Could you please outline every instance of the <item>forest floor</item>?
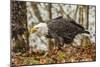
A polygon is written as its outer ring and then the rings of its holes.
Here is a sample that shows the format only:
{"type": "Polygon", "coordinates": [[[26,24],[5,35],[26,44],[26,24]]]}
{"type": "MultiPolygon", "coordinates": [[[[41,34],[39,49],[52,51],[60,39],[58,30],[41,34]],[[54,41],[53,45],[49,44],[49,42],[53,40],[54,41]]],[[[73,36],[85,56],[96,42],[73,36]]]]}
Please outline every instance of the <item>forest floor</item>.
{"type": "Polygon", "coordinates": [[[74,63],[79,62],[94,61],[96,60],[96,45],[92,45],[84,46],[76,47],[69,45],[69,46],[65,48],[62,50],[53,50],[48,53],[49,54],[44,57],[43,56],[43,55],[34,54],[22,53],[16,53],[16,55],[15,55],[11,58],[11,62],[15,65],[29,65],[36,64],[34,65],[41,64],[53,64],[57,63],[55,64],[60,63],[69,63],[76,62],[74,63]]]}

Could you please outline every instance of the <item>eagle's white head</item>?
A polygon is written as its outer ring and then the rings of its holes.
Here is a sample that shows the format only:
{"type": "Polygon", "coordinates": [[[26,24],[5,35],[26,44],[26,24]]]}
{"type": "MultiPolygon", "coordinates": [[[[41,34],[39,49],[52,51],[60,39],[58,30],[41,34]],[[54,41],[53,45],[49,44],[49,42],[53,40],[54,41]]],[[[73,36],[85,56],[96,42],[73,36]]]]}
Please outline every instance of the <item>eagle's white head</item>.
{"type": "Polygon", "coordinates": [[[46,23],[40,23],[36,25],[31,28],[30,30],[29,43],[30,47],[32,47],[32,51],[36,52],[35,51],[37,50],[42,51],[48,51],[48,41],[46,37],[44,36],[48,34],[48,28],[46,23]]]}
{"type": "Polygon", "coordinates": [[[47,35],[48,33],[48,27],[46,23],[40,23],[38,24],[33,27],[32,28],[30,31],[31,33],[35,33],[35,32],[40,34],[43,35],[47,35]]]}

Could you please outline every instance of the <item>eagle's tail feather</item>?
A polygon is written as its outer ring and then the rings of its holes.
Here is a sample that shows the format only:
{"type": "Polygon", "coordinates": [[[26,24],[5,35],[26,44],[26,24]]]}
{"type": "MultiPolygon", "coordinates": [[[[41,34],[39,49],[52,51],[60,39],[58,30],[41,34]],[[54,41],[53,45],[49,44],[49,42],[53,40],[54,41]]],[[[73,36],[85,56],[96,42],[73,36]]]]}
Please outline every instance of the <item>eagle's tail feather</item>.
{"type": "Polygon", "coordinates": [[[90,34],[90,32],[88,31],[83,31],[82,33],[90,34]]]}

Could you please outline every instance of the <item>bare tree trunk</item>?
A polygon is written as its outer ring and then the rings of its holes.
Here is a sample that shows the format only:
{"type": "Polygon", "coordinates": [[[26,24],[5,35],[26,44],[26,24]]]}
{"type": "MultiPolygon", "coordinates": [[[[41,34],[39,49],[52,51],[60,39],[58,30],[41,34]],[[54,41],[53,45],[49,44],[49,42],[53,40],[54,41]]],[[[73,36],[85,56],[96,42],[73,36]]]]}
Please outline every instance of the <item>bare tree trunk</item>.
{"type": "Polygon", "coordinates": [[[89,6],[85,6],[85,15],[86,25],[86,29],[90,28],[89,27],[89,6]]]}
{"type": "Polygon", "coordinates": [[[39,11],[38,7],[36,3],[32,3],[32,7],[35,15],[38,19],[40,23],[41,22],[43,21],[39,11]]]}
{"type": "Polygon", "coordinates": [[[70,18],[71,17],[67,14],[65,12],[60,4],[59,3],[60,11],[61,15],[64,16],[64,14],[66,18],[70,18]]]}
{"type": "Polygon", "coordinates": [[[47,8],[49,16],[49,19],[52,19],[52,9],[51,11],[52,7],[52,5],[53,4],[49,3],[47,8]]]}
{"type": "Polygon", "coordinates": [[[83,23],[83,8],[81,6],[79,9],[79,23],[83,26],[84,26],[83,23]]]}
{"type": "Polygon", "coordinates": [[[23,34],[26,33],[28,31],[27,28],[27,22],[26,9],[26,3],[24,2],[12,1],[11,6],[12,4],[11,8],[11,12],[12,10],[11,15],[11,30],[12,34],[10,35],[12,35],[12,39],[14,39],[13,44],[14,46],[14,41],[16,43],[14,47],[12,48],[16,48],[13,50],[18,50],[15,52],[19,51],[23,51],[23,47],[26,51],[28,48],[28,44],[27,40],[28,42],[27,38],[27,34],[23,34]],[[24,36],[24,37],[23,38],[23,36],[24,36]],[[17,43],[18,43],[18,44],[17,45],[17,43]],[[18,47],[18,48],[17,49],[17,47],[18,47]]]}
{"type": "MultiPolygon", "coordinates": [[[[83,26],[84,28],[83,18],[84,20],[83,15],[83,6],[80,6],[79,9],[79,24],[83,26]]],[[[82,47],[84,44],[84,37],[83,36],[81,40],[80,41],[82,47]]]]}
{"type": "Polygon", "coordinates": [[[74,20],[76,20],[79,7],[77,5],[74,15],[74,20]]]}
{"type": "MultiPolygon", "coordinates": [[[[89,6],[82,6],[80,9],[80,13],[79,16],[80,14],[79,20],[80,18],[80,23],[84,28],[88,29],[89,25],[89,6]],[[84,11],[83,12],[83,10],[84,10],[84,11]]],[[[82,46],[85,46],[83,47],[90,45],[90,42],[88,37],[86,36],[82,36],[82,38],[81,42],[82,46]]]]}

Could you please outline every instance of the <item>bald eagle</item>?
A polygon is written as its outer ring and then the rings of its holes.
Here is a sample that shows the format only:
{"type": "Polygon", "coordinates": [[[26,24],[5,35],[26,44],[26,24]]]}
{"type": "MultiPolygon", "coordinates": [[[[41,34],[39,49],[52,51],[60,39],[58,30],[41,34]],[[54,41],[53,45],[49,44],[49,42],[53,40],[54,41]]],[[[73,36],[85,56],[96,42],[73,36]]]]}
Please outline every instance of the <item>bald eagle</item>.
{"type": "Polygon", "coordinates": [[[37,28],[37,32],[39,30],[40,31],[44,34],[46,34],[44,35],[48,38],[53,38],[55,40],[55,44],[59,46],[59,45],[62,46],[64,45],[64,43],[68,44],[72,43],[76,35],[84,33],[89,34],[89,32],[85,30],[85,28],[79,24],[74,21],[75,20],[63,18],[61,15],[60,17],[58,17],[54,19],[53,19],[47,23],[40,23],[38,24],[34,27],[33,27],[32,31],[36,31],[37,28]]]}
{"type": "Polygon", "coordinates": [[[44,23],[40,23],[31,28],[29,32],[30,32],[29,39],[30,53],[35,52],[36,53],[37,52],[41,53],[46,52],[48,52],[48,42],[46,37],[44,36],[47,35],[48,29],[47,25],[44,23]]]}

